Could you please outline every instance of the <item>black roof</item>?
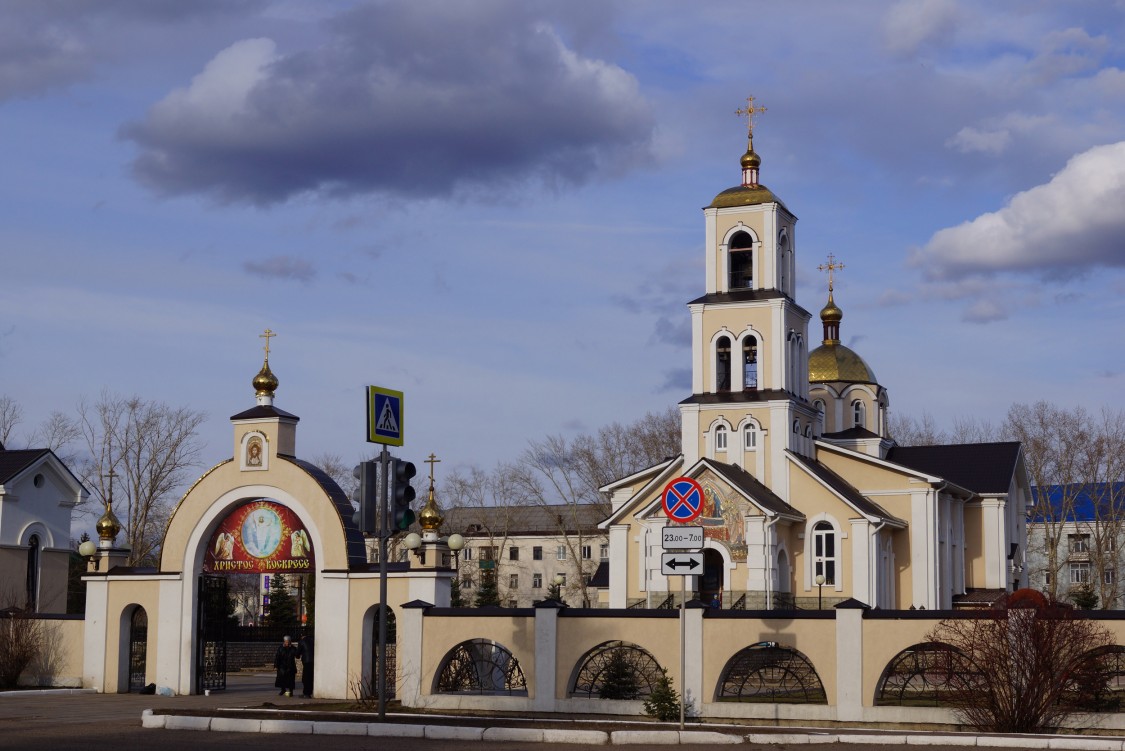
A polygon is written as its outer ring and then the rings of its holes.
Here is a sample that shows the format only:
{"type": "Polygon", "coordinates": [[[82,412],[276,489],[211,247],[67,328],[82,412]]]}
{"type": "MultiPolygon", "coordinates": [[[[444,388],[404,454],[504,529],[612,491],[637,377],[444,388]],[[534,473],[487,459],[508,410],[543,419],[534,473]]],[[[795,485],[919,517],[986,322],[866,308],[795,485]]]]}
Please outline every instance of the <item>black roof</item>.
{"type": "Polygon", "coordinates": [[[258,405],[250,409],[232,416],[230,420],[255,419],[277,417],[290,419],[295,422],[301,419],[293,414],[269,405],[258,405]]]}
{"type": "Polygon", "coordinates": [[[690,301],[688,305],[701,304],[717,304],[783,299],[793,301],[793,306],[798,311],[810,315],[805,309],[798,305],[787,295],[775,289],[740,289],[723,293],[709,293],[690,301]]]}
{"type": "Polygon", "coordinates": [[[790,452],[790,456],[833,490],[859,511],[865,515],[891,519],[895,518],[880,506],[866,497],[837,473],[817,461],[809,459],[796,453],[790,452]]]}
{"type": "Polygon", "coordinates": [[[47,454],[51,453],[49,449],[27,449],[23,450],[0,450],[0,484],[6,482],[15,476],[47,454]]]}
{"type": "Polygon", "coordinates": [[[330,498],[338,511],[345,534],[349,567],[366,565],[367,561],[365,541],[353,518],[354,508],[344,492],[328,474],[312,463],[287,455],[279,454],[279,458],[294,464],[303,470],[314,479],[330,498]]]}
{"type": "Polygon", "coordinates": [[[802,513],[784,501],[771,490],[752,475],[737,465],[708,460],[708,464],[730,484],[736,487],[752,498],[762,507],[770,512],[800,517],[805,517],[802,513]]]}
{"type": "Polygon", "coordinates": [[[609,563],[606,561],[601,561],[589,581],[589,586],[601,589],[605,589],[609,588],[609,563]]]}
{"type": "Polygon", "coordinates": [[[993,443],[941,445],[906,447],[896,446],[891,448],[886,459],[891,462],[925,473],[939,476],[976,493],[1003,493],[1008,491],[1015,472],[1021,446],[1020,442],[997,442],[993,443]]]}
{"type": "Polygon", "coordinates": [[[444,511],[443,531],[474,537],[533,535],[551,536],[582,531],[589,534],[600,534],[596,525],[606,517],[609,504],[595,503],[575,504],[472,506],[454,506],[444,511]]]}
{"type": "Polygon", "coordinates": [[[853,427],[845,430],[832,433],[825,433],[820,437],[830,440],[848,440],[863,439],[880,438],[880,436],[872,431],[862,427],[853,427]]]}
{"type": "Polygon", "coordinates": [[[741,391],[728,391],[713,393],[694,394],[680,402],[680,404],[717,404],[778,401],[783,400],[787,401],[796,398],[795,394],[779,389],[768,389],[762,390],[754,389],[741,391]]]}

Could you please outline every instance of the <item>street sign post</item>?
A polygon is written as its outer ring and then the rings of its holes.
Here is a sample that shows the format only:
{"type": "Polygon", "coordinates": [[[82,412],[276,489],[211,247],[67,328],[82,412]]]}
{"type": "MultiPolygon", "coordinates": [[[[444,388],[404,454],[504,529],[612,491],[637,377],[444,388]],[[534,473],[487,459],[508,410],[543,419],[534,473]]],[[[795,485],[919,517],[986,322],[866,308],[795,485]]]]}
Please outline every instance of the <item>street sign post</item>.
{"type": "Polygon", "coordinates": [[[661,559],[663,575],[668,576],[676,575],[678,576],[697,575],[702,573],[703,565],[703,552],[681,552],[679,553],[663,553],[661,559]]]}
{"type": "Polygon", "coordinates": [[[698,482],[691,478],[685,477],[678,477],[667,484],[662,494],[662,507],[666,515],[672,522],[687,523],[695,520],[701,513],[704,500],[704,492],[698,482]]]}
{"type": "Polygon", "coordinates": [[[404,392],[373,386],[367,386],[367,441],[385,445],[402,446],[404,442],[404,392]]]}
{"type": "Polygon", "coordinates": [[[704,539],[704,532],[702,527],[694,526],[669,526],[662,527],[661,543],[664,550],[695,550],[703,547],[704,539]]]}

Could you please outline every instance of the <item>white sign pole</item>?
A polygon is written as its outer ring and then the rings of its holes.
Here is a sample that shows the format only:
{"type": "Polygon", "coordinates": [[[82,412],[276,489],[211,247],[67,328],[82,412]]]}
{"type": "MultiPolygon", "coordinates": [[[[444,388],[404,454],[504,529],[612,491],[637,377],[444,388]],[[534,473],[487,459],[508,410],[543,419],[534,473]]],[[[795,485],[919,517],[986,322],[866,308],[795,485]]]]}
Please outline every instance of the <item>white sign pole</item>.
{"type": "Polygon", "coordinates": [[[686,575],[681,575],[681,580],[680,627],[680,702],[679,729],[684,731],[685,711],[685,694],[686,682],[685,678],[686,666],[685,648],[686,636],[686,613],[685,609],[686,591],[686,575]]]}

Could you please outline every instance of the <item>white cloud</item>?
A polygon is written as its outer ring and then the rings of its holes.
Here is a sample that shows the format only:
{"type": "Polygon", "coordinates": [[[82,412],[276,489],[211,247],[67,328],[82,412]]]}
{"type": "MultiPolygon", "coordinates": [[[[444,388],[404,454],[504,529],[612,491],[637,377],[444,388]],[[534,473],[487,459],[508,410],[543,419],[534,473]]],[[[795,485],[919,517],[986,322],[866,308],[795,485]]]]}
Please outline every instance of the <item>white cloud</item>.
{"type": "Polygon", "coordinates": [[[889,10],[884,23],[884,34],[886,47],[892,53],[905,56],[916,54],[924,48],[939,45],[948,41],[956,29],[960,13],[955,0],[901,0],[889,10]]]}
{"type": "Polygon", "coordinates": [[[971,221],[938,231],[913,257],[912,264],[923,267],[929,279],[946,280],[1005,271],[1023,272],[1062,269],[1072,274],[1089,268],[1125,265],[1125,148],[1124,142],[1095,147],[1070,159],[1064,168],[1047,183],[1017,194],[1000,210],[984,214],[971,221]]]}
{"type": "Polygon", "coordinates": [[[963,128],[953,137],[946,141],[946,146],[962,153],[971,153],[978,152],[990,154],[1000,154],[1006,149],[1011,141],[1011,133],[1006,129],[988,131],[968,126],[963,128]]]}

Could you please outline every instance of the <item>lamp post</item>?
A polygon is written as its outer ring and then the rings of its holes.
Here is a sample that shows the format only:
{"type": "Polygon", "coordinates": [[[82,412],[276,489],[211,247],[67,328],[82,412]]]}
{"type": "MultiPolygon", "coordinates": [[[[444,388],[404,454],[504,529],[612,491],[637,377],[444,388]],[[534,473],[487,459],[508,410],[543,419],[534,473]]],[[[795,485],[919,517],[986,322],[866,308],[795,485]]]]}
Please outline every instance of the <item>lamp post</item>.
{"type": "Polygon", "coordinates": [[[822,588],[826,580],[824,574],[818,574],[815,578],[815,582],[818,587],[818,610],[822,609],[822,588]]]}
{"type": "Polygon", "coordinates": [[[448,537],[447,545],[454,554],[455,566],[455,571],[459,571],[459,556],[461,551],[465,546],[465,540],[462,535],[455,533],[448,537]]]}
{"type": "Polygon", "coordinates": [[[91,540],[87,540],[78,545],[78,553],[88,561],[88,563],[92,563],[95,571],[98,570],[98,562],[96,558],[97,548],[96,544],[91,540]]]}

